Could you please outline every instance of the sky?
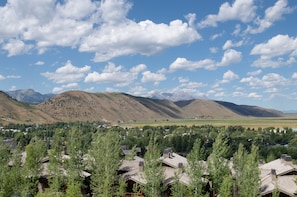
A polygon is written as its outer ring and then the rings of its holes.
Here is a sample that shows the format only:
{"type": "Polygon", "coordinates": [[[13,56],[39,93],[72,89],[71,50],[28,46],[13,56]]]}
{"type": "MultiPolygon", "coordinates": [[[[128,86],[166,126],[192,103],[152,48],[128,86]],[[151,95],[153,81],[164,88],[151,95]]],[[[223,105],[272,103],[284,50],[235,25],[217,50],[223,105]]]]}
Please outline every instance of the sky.
{"type": "Polygon", "coordinates": [[[297,1],[293,0],[182,0],[151,0],[147,1],[137,0],[9,0],[0,0],[0,90],[7,91],[22,89],[32,89],[43,94],[48,93],[60,93],[71,90],[78,90],[90,92],[122,92],[137,96],[149,97],[155,94],[169,93],[184,97],[226,101],[238,104],[255,105],[284,111],[293,110],[297,111],[297,1]]]}

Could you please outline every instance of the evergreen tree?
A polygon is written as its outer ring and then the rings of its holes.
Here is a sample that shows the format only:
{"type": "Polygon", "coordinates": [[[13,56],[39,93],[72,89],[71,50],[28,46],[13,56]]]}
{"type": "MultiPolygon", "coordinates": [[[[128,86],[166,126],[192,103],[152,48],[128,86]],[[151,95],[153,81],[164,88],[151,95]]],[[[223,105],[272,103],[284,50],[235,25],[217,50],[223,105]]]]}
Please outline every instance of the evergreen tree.
{"type": "Polygon", "coordinates": [[[144,157],[144,177],[146,181],[146,183],[144,187],[144,190],[145,196],[152,197],[159,197],[163,191],[163,186],[162,186],[164,178],[164,174],[162,166],[162,162],[159,160],[160,154],[160,150],[156,141],[156,137],[151,137],[144,157]]]}
{"type": "Polygon", "coordinates": [[[115,186],[117,179],[117,171],[119,167],[120,163],[120,149],[121,151],[119,134],[109,131],[106,133],[99,133],[95,134],[91,147],[89,154],[90,154],[90,160],[92,167],[91,188],[94,196],[102,197],[106,197],[113,196],[117,193],[115,186]]]}

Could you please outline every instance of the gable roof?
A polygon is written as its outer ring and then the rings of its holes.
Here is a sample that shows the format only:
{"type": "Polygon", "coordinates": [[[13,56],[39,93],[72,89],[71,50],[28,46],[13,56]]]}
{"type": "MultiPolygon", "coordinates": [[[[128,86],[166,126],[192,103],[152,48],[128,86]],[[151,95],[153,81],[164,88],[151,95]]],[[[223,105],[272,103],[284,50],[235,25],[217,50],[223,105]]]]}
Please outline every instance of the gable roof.
{"type": "Polygon", "coordinates": [[[292,163],[290,156],[286,155],[282,155],[282,157],[280,158],[259,166],[260,170],[261,183],[261,187],[260,189],[261,195],[265,195],[271,193],[275,190],[276,190],[289,196],[294,196],[296,193],[297,189],[297,185],[295,181],[297,177],[297,176],[293,174],[297,174],[297,165],[292,163]]]}

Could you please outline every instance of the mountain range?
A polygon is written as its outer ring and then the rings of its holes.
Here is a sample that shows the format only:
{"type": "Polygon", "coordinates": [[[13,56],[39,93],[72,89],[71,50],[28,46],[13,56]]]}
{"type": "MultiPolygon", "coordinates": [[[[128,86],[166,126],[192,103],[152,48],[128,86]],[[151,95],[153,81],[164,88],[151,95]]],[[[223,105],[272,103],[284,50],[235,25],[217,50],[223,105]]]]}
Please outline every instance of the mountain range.
{"type": "MultiPolygon", "coordinates": [[[[31,104],[18,101],[4,92],[0,92],[0,122],[33,123],[48,123],[62,121],[90,121],[128,122],[147,121],[156,121],[176,119],[222,119],[237,118],[249,116],[254,117],[280,117],[285,115],[281,112],[276,110],[263,108],[255,106],[241,105],[223,101],[215,101],[203,99],[195,99],[180,101],[171,101],[164,99],[157,99],[133,96],[125,93],[91,93],[80,91],[69,91],[55,95],[51,95],[49,99],[37,104],[31,104]]],[[[28,92],[34,93],[35,91],[29,91],[28,92]]],[[[39,95],[39,98],[45,98],[39,95]]]]}
{"type": "Polygon", "coordinates": [[[34,89],[18,89],[20,90],[9,91],[5,92],[14,99],[21,102],[28,103],[36,104],[41,103],[55,96],[55,94],[50,94],[52,93],[46,94],[42,94],[33,90],[34,89]]]}

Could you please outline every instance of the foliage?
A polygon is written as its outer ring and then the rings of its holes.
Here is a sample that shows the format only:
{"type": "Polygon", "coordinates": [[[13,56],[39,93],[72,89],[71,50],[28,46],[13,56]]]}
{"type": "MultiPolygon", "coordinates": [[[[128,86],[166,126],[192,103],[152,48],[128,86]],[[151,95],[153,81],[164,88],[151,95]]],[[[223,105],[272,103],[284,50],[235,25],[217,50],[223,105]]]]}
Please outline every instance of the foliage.
{"type": "Polygon", "coordinates": [[[208,171],[210,175],[211,180],[213,184],[213,186],[212,190],[216,193],[218,192],[219,188],[220,188],[224,178],[227,174],[229,174],[228,162],[225,158],[228,152],[227,140],[225,136],[225,132],[224,131],[220,131],[216,138],[214,143],[213,144],[212,152],[208,158],[207,163],[208,167],[208,171]]]}
{"type": "Polygon", "coordinates": [[[90,160],[92,168],[91,186],[93,195],[101,197],[107,197],[112,196],[116,194],[115,182],[117,181],[117,170],[120,164],[120,140],[118,135],[110,131],[106,133],[99,133],[95,134],[91,147],[89,154],[90,154],[90,160]]]}
{"type": "Polygon", "coordinates": [[[226,175],[223,179],[223,181],[221,185],[220,184],[219,192],[219,196],[222,197],[228,197],[232,196],[232,192],[233,180],[231,176],[232,175],[226,175]]]}
{"type": "Polygon", "coordinates": [[[206,172],[206,166],[202,163],[204,155],[204,150],[202,146],[201,148],[201,143],[200,139],[197,138],[191,151],[188,155],[187,160],[188,158],[188,165],[187,172],[190,178],[190,185],[189,187],[191,191],[192,196],[195,197],[199,197],[203,195],[204,193],[203,188],[205,184],[205,181],[202,174],[206,172]]]}
{"type": "Polygon", "coordinates": [[[255,197],[259,195],[260,179],[260,172],[258,166],[258,147],[257,147],[253,145],[249,154],[245,148],[244,148],[242,144],[240,144],[238,148],[238,150],[234,155],[234,164],[236,184],[240,196],[245,197],[255,197]]]}
{"type": "Polygon", "coordinates": [[[159,160],[160,154],[160,150],[156,141],[156,140],[155,136],[152,136],[147,147],[146,153],[144,157],[144,177],[146,181],[146,183],[144,187],[144,192],[146,196],[151,197],[156,197],[161,196],[161,192],[164,190],[162,186],[164,178],[164,174],[161,161],[159,160]]]}
{"type": "Polygon", "coordinates": [[[188,187],[181,183],[179,179],[179,174],[177,173],[175,173],[173,185],[172,183],[171,194],[171,196],[174,197],[181,197],[190,196],[190,191],[189,193],[188,187]]]}

